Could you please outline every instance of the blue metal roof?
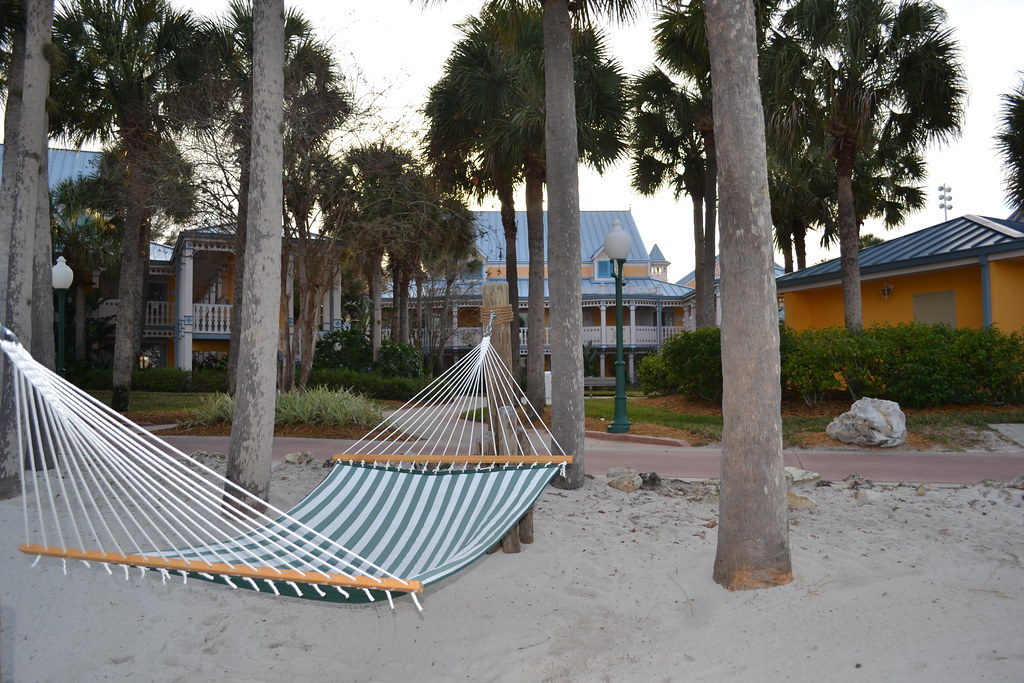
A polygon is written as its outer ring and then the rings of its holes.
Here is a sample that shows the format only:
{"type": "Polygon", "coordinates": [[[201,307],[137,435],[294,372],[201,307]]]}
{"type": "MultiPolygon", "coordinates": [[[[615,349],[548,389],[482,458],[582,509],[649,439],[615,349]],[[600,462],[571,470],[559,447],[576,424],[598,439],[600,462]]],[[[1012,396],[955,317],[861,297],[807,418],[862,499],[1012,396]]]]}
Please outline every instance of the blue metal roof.
{"type": "MultiPolygon", "coordinates": [[[[618,220],[624,229],[631,235],[633,246],[628,256],[627,261],[646,261],[651,260],[630,211],[580,211],[581,261],[591,261],[603,248],[605,234],[609,231],[614,220],[618,220]]],[[[478,227],[481,231],[477,246],[488,263],[505,263],[505,247],[504,232],[499,211],[474,211],[478,227]]],[[[526,212],[516,212],[517,233],[516,254],[518,262],[529,263],[526,212]]],[[[548,229],[547,222],[547,212],[544,212],[545,263],[546,262],[548,229]]]]}
{"type": "MultiPolygon", "coordinates": [[[[677,281],[676,284],[682,285],[695,279],[696,272],[695,270],[688,273],[677,281]]],[[[784,274],[785,268],[776,263],[773,263],[776,278],[778,278],[784,274]]],[[[716,269],[719,262],[719,258],[717,255],[715,259],[716,269]]],[[[716,284],[720,279],[716,276],[715,280],[716,284]]]]}
{"type": "MultiPolygon", "coordinates": [[[[678,299],[690,294],[693,290],[687,287],[661,281],[648,277],[627,277],[623,291],[625,296],[678,299]]],[[[610,280],[599,280],[592,278],[581,278],[582,295],[583,299],[612,298],[615,294],[614,282],[610,280]]],[[[459,281],[454,292],[454,297],[481,297],[481,287],[486,282],[503,282],[504,278],[466,278],[459,281]]],[[[529,294],[529,285],[528,278],[518,278],[518,292],[521,301],[525,302],[529,294]]],[[[544,297],[548,299],[550,295],[547,277],[544,281],[544,297]]],[[[392,294],[388,288],[383,294],[384,300],[390,300],[392,294]]]]}
{"type": "MultiPolygon", "coordinates": [[[[101,156],[99,152],[55,148],[50,147],[48,157],[49,184],[51,189],[65,179],[94,174],[96,170],[101,156]]],[[[2,171],[2,158],[3,144],[0,144],[0,171],[2,171]]]]}
{"type": "MultiPolygon", "coordinates": [[[[860,250],[859,257],[861,273],[877,273],[901,268],[953,260],[1003,250],[1024,249],[1024,223],[1009,220],[966,215],[860,250]]],[[[836,258],[781,277],[778,281],[779,288],[837,279],[841,277],[839,258],[836,258]]]]}
{"type": "Polygon", "coordinates": [[[652,263],[669,263],[665,257],[657,244],[655,244],[652,248],[650,252],[649,257],[652,263]]]}

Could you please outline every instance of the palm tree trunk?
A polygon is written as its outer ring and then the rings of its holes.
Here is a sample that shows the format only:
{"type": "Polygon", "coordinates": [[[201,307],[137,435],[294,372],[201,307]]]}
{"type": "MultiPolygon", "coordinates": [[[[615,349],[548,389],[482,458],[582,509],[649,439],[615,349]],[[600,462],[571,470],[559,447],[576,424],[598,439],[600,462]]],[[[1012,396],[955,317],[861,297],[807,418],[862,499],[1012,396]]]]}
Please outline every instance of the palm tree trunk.
{"type": "Polygon", "coordinates": [[[515,318],[512,325],[513,332],[510,336],[511,357],[517,366],[511,368],[512,376],[518,376],[518,361],[520,353],[518,314],[519,310],[517,239],[517,226],[512,183],[498,183],[498,189],[497,193],[500,205],[500,212],[505,242],[505,279],[508,286],[508,299],[514,313],[515,318]]]}
{"type": "Polygon", "coordinates": [[[797,270],[803,270],[806,266],[806,238],[807,226],[803,223],[799,221],[794,226],[794,232],[793,236],[797,270]]]}
{"type": "Polygon", "coordinates": [[[87,357],[86,322],[86,295],[84,282],[78,282],[75,286],[74,315],[75,343],[75,360],[79,362],[85,361],[87,357]]]}
{"type": "Polygon", "coordinates": [[[382,341],[382,286],[383,276],[379,254],[376,259],[371,259],[369,266],[369,290],[371,301],[371,337],[372,359],[375,364],[379,361],[382,341]]]}
{"type": "Polygon", "coordinates": [[[749,589],[782,585],[792,580],[782,450],[779,339],[775,283],[772,265],[772,222],[768,196],[764,122],[759,87],[753,4],[742,0],[706,0],[706,25],[711,60],[715,125],[722,172],[722,307],[723,425],[719,531],[713,579],[730,590],[749,589]]]}
{"type": "Polygon", "coordinates": [[[390,313],[390,319],[391,341],[398,341],[400,323],[399,316],[399,301],[400,295],[399,291],[400,281],[400,274],[397,269],[393,265],[391,275],[392,299],[390,313]]]}
{"type": "Polygon", "coordinates": [[[396,341],[405,344],[409,344],[410,340],[409,299],[409,289],[411,278],[407,271],[403,271],[400,278],[399,323],[399,333],[396,341]]]}
{"type": "MultiPolygon", "coordinates": [[[[48,169],[48,138],[44,135],[42,147],[39,158],[37,185],[37,206],[35,222],[35,233],[33,250],[32,341],[32,354],[41,363],[50,369],[55,369],[54,308],[54,290],[52,286],[52,247],[48,169]]],[[[48,130],[48,123],[44,123],[44,130],[48,130]]],[[[64,290],[58,296],[67,296],[64,290]]],[[[48,121],[44,109],[44,120],[48,121]]]]}
{"type": "Polygon", "coordinates": [[[146,156],[141,148],[142,142],[134,137],[126,141],[126,208],[122,242],[118,291],[119,302],[113,359],[113,389],[111,406],[118,411],[128,411],[130,399],[131,375],[136,363],[138,348],[138,334],[142,297],[141,287],[142,271],[145,255],[142,250],[149,246],[142,244],[142,223],[144,219],[143,196],[145,189],[141,175],[142,159],[146,156]]]}
{"type": "Polygon", "coordinates": [[[717,185],[717,155],[714,131],[704,133],[705,159],[704,230],[703,245],[704,287],[707,294],[703,309],[698,311],[698,328],[713,326],[719,323],[717,314],[718,304],[715,288],[716,256],[716,231],[718,198],[717,185]]]}
{"type": "Polygon", "coordinates": [[[782,250],[784,261],[784,272],[789,273],[793,272],[794,265],[793,250],[793,246],[791,241],[787,241],[782,246],[782,250]]]}
{"type": "Polygon", "coordinates": [[[695,291],[694,296],[695,314],[695,326],[699,329],[707,326],[704,313],[708,309],[707,300],[713,296],[713,290],[709,290],[705,277],[706,271],[704,257],[704,219],[703,204],[704,200],[702,194],[691,194],[695,264],[694,279],[695,291]]]}
{"type": "Polygon", "coordinates": [[[575,457],[573,463],[567,467],[565,476],[556,478],[556,484],[566,488],[580,488],[584,483],[584,427],[581,278],[578,169],[578,148],[570,13],[567,0],[543,0],[543,33],[545,64],[545,143],[548,195],[548,255],[551,304],[552,410],[552,433],[566,453],[575,457]]]}
{"type": "Polygon", "coordinates": [[[545,310],[544,273],[543,169],[527,167],[525,184],[529,261],[528,283],[527,342],[526,367],[527,371],[527,397],[536,411],[542,414],[545,404],[545,333],[544,314],[545,310]]]}
{"type": "Polygon", "coordinates": [[[254,26],[254,50],[251,188],[248,211],[249,221],[245,255],[245,283],[239,312],[242,333],[238,351],[238,373],[232,421],[232,434],[227,463],[227,478],[256,497],[266,499],[269,487],[275,399],[275,361],[279,321],[273,296],[266,295],[279,285],[281,266],[283,179],[284,17],[283,0],[255,0],[253,4],[254,26]]]}
{"type": "Polygon", "coordinates": [[[863,324],[859,264],[859,228],[855,211],[852,186],[852,179],[855,150],[852,142],[845,140],[837,156],[837,192],[839,212],[840,244],[840,264],[841,270],[845,326],[851,330],[860,329],[863,324]]]}
{"type": "MultiPolygon", "coordinates": [[[[3,279],[6,286],[5,323],[21,340],[26,347],[31,348],[32,330],[31,301],[33,290],[33,251],[38,205],[39,153],[44,147],[46,138],[45,105],[50,71],[45,49],[49,42],[53,15],[53,3],[47,0],[25,0],[22,6],[26,16],[20,88],[12,80],[7,107],[16,109],[13,128],[6,130],[6,142],[13,147],[10,165],[4,164],[0,214],[0,236],[9,241],[8,268],[3,279]]],[[[10,369],[5,366],[3,373],[3,389],[0,407],[0,500],[17,494],[18,488],[19,455],[17,451],[10,369]]]]}
{"type": "Polygon", "coordinates": [[[230,324],[230,336],[228,354],[228,375],[229,393],[234,394],[236,383],[239,338],[241,330],[237,307],[241,300],[244,283],[244,273],[248,210],[248,200],[250,184],[249,159],[251,145],[246,145],[240,159],[238,206],[236,222],[235,254],[232,295],[232,313],[230,324]]]}
{"type": "MultiPolygon", "coordinates": [[[[16,190],[20,185],[20,179],[15,176],[20,170],[18,150],[20,119],[22,104],[23,78],[25,63],[25,34],[23,30],[16,30],[13,34],[8,77],[4,124],[5,140],[3,151],[3,181],[0,190],[0,311],[6,314],[9,263],[11,246],[14,196],[16,190]]],[[[3,367],[4,356],[0,353],[0,367],[3,367]]]]}

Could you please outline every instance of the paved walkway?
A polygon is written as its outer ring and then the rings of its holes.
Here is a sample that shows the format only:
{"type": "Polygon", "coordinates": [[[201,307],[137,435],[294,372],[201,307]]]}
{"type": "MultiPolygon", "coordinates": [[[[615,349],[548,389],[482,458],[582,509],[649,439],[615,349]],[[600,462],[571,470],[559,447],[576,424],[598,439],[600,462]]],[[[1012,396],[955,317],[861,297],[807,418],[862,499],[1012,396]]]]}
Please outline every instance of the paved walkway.
{"type": "MultiPolygon", "coordinates": [[[[983,480],[1008,481],[1024,472],[1024,449],[1019,452],[997,453],[949,453],[877,450],[854,451],[786,450],[784,454],[786,464],[818,472],[824,479],[840,480],[854,472],[877,481],[895,482],[899,481],[937,483],[976,483],[983,480]]],[[[710,478],[720,476],[720,449],[665,446],[647,444],[586,439],[586,460],[588,472],[603,474],[611,467],[628,466],[642,472],[656,472],[664,477],[681,478],[710,478]]],[[[306,450],[322,460],[344,450],[354,441],[279,437],[274,440],[273,452],[275,460],[282,460],[286,454],[306,450]]],[[[205,436],[170,436],[165,439],[185,452],[201,451],[227,453],[229,437],[205,436]]]]}

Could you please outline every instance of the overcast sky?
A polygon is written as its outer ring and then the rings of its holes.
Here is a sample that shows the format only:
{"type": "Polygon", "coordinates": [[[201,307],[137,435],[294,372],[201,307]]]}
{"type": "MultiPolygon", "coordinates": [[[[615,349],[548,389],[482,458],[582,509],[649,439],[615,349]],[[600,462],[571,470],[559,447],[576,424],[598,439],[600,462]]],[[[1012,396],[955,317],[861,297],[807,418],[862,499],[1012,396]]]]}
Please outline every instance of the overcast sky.
{"type": "MultiPolygon", "coordinates": [[[[1013,89],[1024,69],[1024,51],[1020,46],[1020,30],[1024,23],[1024,0],[942,0],[964,54],[970,98],[963,135],[950,144],[928,150],[927,208],[909,219],[903,227],[884,236],[914,231],[943,220],[936,196],[938,185],[946,183],[952,186],[954,214],[971,213],[1005,218],[1010,210],[1004,201],[1001,169],[995,155],[993,140],[1001,95],[1013,89]]],[[[423,124],[418,112],[432,83],[438,79],[444,62],[459,34],[454,25],[480,8],[481,0],[451,0],[424,5],[416,0],[375,0],[357,3],[339,3],[334,0],[304,0],[291,4],[302,9],[338,51],[347,71],[361,73],[361,93],[384,92],[378,100],[381,116],[417,131],[423,124]]],[[[669,191],[648,199],[630,189],[627,162],[621,162],[603,175],[581,168],[580,202],[583,210],[631,209],[648,248],[657,242],[671,262],[670,275],[674,280],[693,268],[689,201],[676,202],[669,191]]],[[[647,13],[629,26],[609,25],[607,29],[613,52],[628,74],[635,74],[652,63],[651,18],[647,13]]],[[[191,7],[206,15],[223,5],[212,0],[175,0],[175,4],[191,7]]],[[[837,248],[827,252],[809,235],[808,263],[839,255],[837,248]]],[[[485,201],[479,208],[497,209],[497,201],[485,201]]],[[[883,234],[882,226],[867,225],[866,231],[883,234]]]]}

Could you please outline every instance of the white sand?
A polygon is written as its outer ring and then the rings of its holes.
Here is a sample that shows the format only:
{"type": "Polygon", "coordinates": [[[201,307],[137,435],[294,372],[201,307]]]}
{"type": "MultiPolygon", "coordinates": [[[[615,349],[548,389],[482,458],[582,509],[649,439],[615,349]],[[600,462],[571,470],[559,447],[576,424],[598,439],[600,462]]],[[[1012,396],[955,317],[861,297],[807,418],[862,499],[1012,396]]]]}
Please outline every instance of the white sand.
{"type": "MultiPolygon", "coordinates": [[[[880,493],[877,501],[861,506],[847,489],[815,489],[819,508],[791,513],[795,580],[789,587],[729,594],[710,579],[717,530],[703,526],[717,511],[711,490],[691,485],[683,491],[621,493],[597,478],[575,493],[550,490],[542,497],[537,515],[537,541],[520,555],[493,554],[445,584],[427,589],[422,615],[404,598],[392,612],[385,603],[363,606],[332,605],[189,582],[163,585],[156,574],[128,581],[77,566],[64,578],[58,560],[43,560],[34,570],[16,548],[21,539],[20,502],[0,502],[0,679],[5,681],[108,680],[525,680],[1024,680],[1024,630],[1021,619],[1024,590],[1024,490],[980,488],[934,490],[919,498],[907,487],[880,493]]],[[[309,490],[323,471],[284,466],[275,471],[274,503],[292,503],[309,490]]]]}

